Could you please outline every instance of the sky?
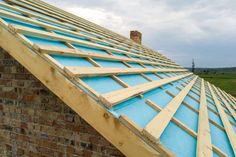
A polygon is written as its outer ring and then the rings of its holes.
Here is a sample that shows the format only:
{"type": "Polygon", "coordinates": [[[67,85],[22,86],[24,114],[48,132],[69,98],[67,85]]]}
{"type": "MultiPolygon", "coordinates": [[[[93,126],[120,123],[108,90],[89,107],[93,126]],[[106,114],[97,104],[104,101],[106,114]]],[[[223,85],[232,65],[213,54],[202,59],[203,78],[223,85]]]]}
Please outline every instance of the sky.
{"type": "Polygon", "coordinates": [[[130,30],[139,30],[143,35],[143,44],[148,47],[157,50],[167,57],[180,64],[187,67],[190,67],[193,59],[195,60],[196,67],[236,67],[236,0],[65,0],[61,1],[57,0],[44,0],[44,1],[54,5],[104,27],[127,37],[129,37],[130,30]]]}

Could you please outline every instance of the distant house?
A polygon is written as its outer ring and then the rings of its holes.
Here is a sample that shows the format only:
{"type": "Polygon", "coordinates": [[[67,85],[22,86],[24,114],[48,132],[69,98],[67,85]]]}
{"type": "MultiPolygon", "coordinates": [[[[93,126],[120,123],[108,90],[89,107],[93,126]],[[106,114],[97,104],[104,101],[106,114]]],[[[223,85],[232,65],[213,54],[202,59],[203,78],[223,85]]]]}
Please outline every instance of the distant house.
{"type": "Polygon", "coordinates": [[[198,77],[183,67],[178,65],[158,52],[141,45],[141,33],[134,31],[130,35],[135,42],[122,36],[95,24],[38,0],[0,0],[0,134],[0,156],[25,157],[76,157],[81,156],[90,157],[126,156],[137,157],[178,156],[182,157],[201,156],[236,156],[236,99],[231,95],[198,77]]]}

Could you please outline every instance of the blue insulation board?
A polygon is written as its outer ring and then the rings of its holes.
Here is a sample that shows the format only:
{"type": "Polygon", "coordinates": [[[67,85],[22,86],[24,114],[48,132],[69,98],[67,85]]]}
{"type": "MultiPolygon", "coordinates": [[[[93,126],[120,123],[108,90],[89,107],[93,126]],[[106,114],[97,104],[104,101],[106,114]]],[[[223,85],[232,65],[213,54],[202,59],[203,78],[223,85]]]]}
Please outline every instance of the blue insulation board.
{"type": "Polygon", "coordinates": [[[195,98],[195,99],[200,100],[200,96],[191,91],[188,93],[195,98]]]}
{"type": "Polygon", "coordinates": [[[73,46],[74,46],[80,50],[91,52],[97,53],[105,55],[107,55],[109,54],[105,52],[107,51],[101,49],[89,47],[87,46],[77,44],[73,44],[73,46]]]}
{"type": "Polygon", "coordinates": [[[119,104],[120,105],[116,105],[113,109],[118,115],[124,115],[128,117],[130,119],[140,127],[143,128],[158,114],[156,110],[155,110],[147,104],[144,102],[146,102],[146,98],[145,95],[143,99],[141,99],[138,97],[137,97],[130,99],[129,100],[119,104]]]}
{"type": "Polygon", "coordinates": [[[234,153],[233,152],[232,148],[230,144],[230,142],[225,132],[218,128],[213,124],[210,123],[211,135],[212,143],[221,150],[225,153],[231,157],[235,157],[234,153]]]}
{"type": "Polygon", "coordinates": [[[158,87],[158,91],[149,98],[151,100],[160,107],[163,108],[172,100],[172,97],[168,95],[165,91],[159,88],[158,87]]]}
{"type": "Polygon", "coordinates": [[[112,51],[112,54],[115,56],[121,57],[128,58],[125,54],[120,53],[112,51]]]}
{"type": "Polygon", "coordinates": [[[231,116],[227,114],[228,119],[232,122],[236,123],[235,119],[231,116]]]}
{"type": "Polygon", "coordinates": [[[145,68],[140,65],[141,64],[136,63],[127,63],[133,68],[145,68]]]}
{"type": "Polygon", "coordinates": [[[96,62],[103,67],[108,68],[128,68],[126,65],[119,61],[114,61],[104,60],[98,59],[94,59],[95,63],[96,62]]]}
{"type": "Polygon", "coordinates": [[[67,37],[81,40],[85,41],[89,41],[89,40],[85,38],[78,35],[74,35],[66,33],[59,31],[54,31],[56,34],[61,35],[67,37]]]}
{"type": "Polygon", "coordinates": [[[11,18],[13,19],[5,18],[7,17],[2,17],[0,16],[3,20],[9,24],[12,24],[26,27],[38,30],[45,31],[47,31],[45,29],[41,27],[34,24],[24,22],[11,18]]]}
{"type": "Polygon", "coordinates": [[[188,96],[186,96],[184,100],[187,104],[194,108],[194,109],[199,110],[199,106],[200,106],[198,102],[190,97],[188,96]]]}
{"type": "Polygon", "coordinates": [[[119,78],[126,83],[131,86],[135,86],[143,83],[147,83],[149,81],[147,80],[142,76],[138,74],[131,74],[129,75],[119,75],[118,78],[119,78]]]}
{"type": "MultiPolygon", "coordinates": [[[[21,15],[23,15],[21,13],[11,9],[0,6],[0,10],[3,10],[14,14],[21,15]]],[[[1,1],[0,0],[0,2],[1,2],[1,1]]]]}
{"type": "Polygon", "coordinates": [[[177,111],[176,112],[174,116],[176,118],[182,122],[184,124],[194,131],[197,132],[198,128],[198,114],[187,107],[185,105],[181,104],[181,105],[177,111]]]}
{"type": "Polygon", "coordinates": [[[117,82],[110,77],[108,76],[104,76],[106,77],[88,77],[82,78],[83,81],[91,87],[97,92],[101,94],[107,93],[113,91],[121,89],[123,89],[123,87],[117,82]]]}
{"type": "Polygon", "coordinates": [[[143,65],[147,68],[155,68],[149,64],[145,64],[143,65]]]}
{"type": "Polygon", "coordinates": [[[196,147],[197,143],[196,139],[179,127],[174,123],[172,122],[170,122],[165,130],[161,136],[160,140],[162,144],[177,156],[180,157],[192,157],[196,156],[196,147]]]}
{"type": "Polygon", "coordinates": [[[216,114],[209,110],[208,111],[208,117],[219,125],[223,127],[223,124],[221,120],[220,116],[216,115],[216,114]]]}
{"type": "Polygon", "coordinates": [[[213,110],[218,113],[218,111],[215,105],[211,104],[212,103],[207,102],[207,106],[213,110]]]}
{"type": "Polygon", "coordinates": [[[213,152],[213,157],[221,157],[215,152],[213,152]]]}
{"type": "Polygon", "coordinates": [[[160,80],[160,78],[156,75],[153,73],[145,73],[147,74],[143,74],[152,80],[160,80]]]}
{"type": "Polygon", "coordinates": [[[79,57],[64,56],[60,55],[49,55],[57,61],[64,66],[72,66],[87,67],[94,67],[87,59],[79,57]]]}
{"type": "Polygon", "coordinates": [[[52,46],[62,48],[68,48],[65,44],[59,41],[52,40],[43,38],[35,37],[27,35],[24,36],[32,42],[36,44],[43,45],[52,46]]]}
{"type": "Polygon", "coordinates": [[[47,21],[42,19],[37,19],[40,21],[46,24],[50,24],[50,25],[62,28],[69,30],[72,30],[70,28],[59,24],[47,21]]]}

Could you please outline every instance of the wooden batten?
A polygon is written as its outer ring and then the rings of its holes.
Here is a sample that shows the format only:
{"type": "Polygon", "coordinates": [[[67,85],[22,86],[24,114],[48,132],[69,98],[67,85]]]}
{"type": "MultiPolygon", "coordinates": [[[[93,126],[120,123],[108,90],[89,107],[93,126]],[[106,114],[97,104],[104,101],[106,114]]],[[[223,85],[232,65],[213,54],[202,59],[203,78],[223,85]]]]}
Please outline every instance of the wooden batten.
{"type": "Polygon", "coordinates": [[[103,102],[106,106],[111,108],[113,106],[118,103],[126,100],[131,97],[139,95],[143,93],[159,87],[165,84],[170,83],[189,76],[193,74],[191,73],[187,74],[174,77],[158,80],[141,84],[136,86],[131,87],[119,90],[104,94],[103,93],[100,97],[100,101],[103,102]]]}
{"type": "Polygon", "coordinates": [[[225,130],[230,142],[234,152],[235,155],[236,153],[236,143],[235,138],[236,140],[236,135],[232,127],[232,126],[229,121],[224,110],[216,96],[216,95],[213,90],[213,88],[208,81],[208,87],[210,91],[214,101],[219,113],[224,126],[225,130]]]}
{"type": "Polygon", "coordinates": [[[198,128],[197,145],[197,157],[204,157],[209,156],[209,157],[213,156],[211,140],[210,129],[208,117],[208,113],[207,106],[205,90],[204,80],[202,78],[201,84],[201,88],[200,105],[199,113],[198,128]]]}
{"type": "Polygon", "coordinates": [[[145,136],[154,142],[159,142],[159,139],[161,135],[164,131],[167,126],[173,117],[174,114],[177,110],[181,104],[185,97],[188,93],[194,84],[197,78],[196,76],[178,95],[173,98],[169,104],[155,117],[150,121],[144,129],[143,132],[145,136]],[[158,124],[158,128],[157,126],[158,124]]]}
{"type": "Polygon", "coordinates": [[[142,68],[100,68],[92,67],[94,68],[76,67],[65,67],[64,70],[69,74],[74,77],[83,77],[100,76],[116,75],[125,74],[135,74],[146,73],[163,72],[181,72],[186,70],[174,69],[166,69],[142,68]]]}
{"type": "Polygon", "coordinates": [[[74,83],[64,76],[64,74],[50,63],[42,56],[37,55],[32,49],[26,46],[22,40],[16,36],[12,34],[7,30],[7,26],[0,22],[0,43],[3,48],[20,63],[28,70],[40,80],[43,84],[55,94],[63,101],[72,109],[99,132],[115,146],[122,152],[127,156],[147,156],[156,157],[160,154],[155,150],[158,146],[152,147],[145,143],[142,139],[132,132],[126,127],[120,123],[116,118],[110,116],[108,119],[104,117],[104,113],[109,114],[104,108],[93,99],[87,95],[82,92],[74,83]]]}

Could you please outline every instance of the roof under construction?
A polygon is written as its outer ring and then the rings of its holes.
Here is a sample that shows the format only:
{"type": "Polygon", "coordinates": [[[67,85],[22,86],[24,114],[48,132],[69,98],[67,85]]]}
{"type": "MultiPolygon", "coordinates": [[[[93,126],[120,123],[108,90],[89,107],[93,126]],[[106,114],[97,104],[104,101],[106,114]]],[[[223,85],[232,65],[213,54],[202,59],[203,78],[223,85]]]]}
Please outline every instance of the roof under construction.
{"type": "Polygon", "coordinates": [[[0,0],[0,46],[3,48],[36,77],[47,87],[116,147],[127,156],[141,157],[168,156],[179,156],[183,157],[200,156],[228,156],[233,157],[236,153],[236,99],[229,94],[195,75],[186,69],[167,58],[158,52],[139,44],[135,43],[129,39],[88,21],[39,0],[0,0]]]}

